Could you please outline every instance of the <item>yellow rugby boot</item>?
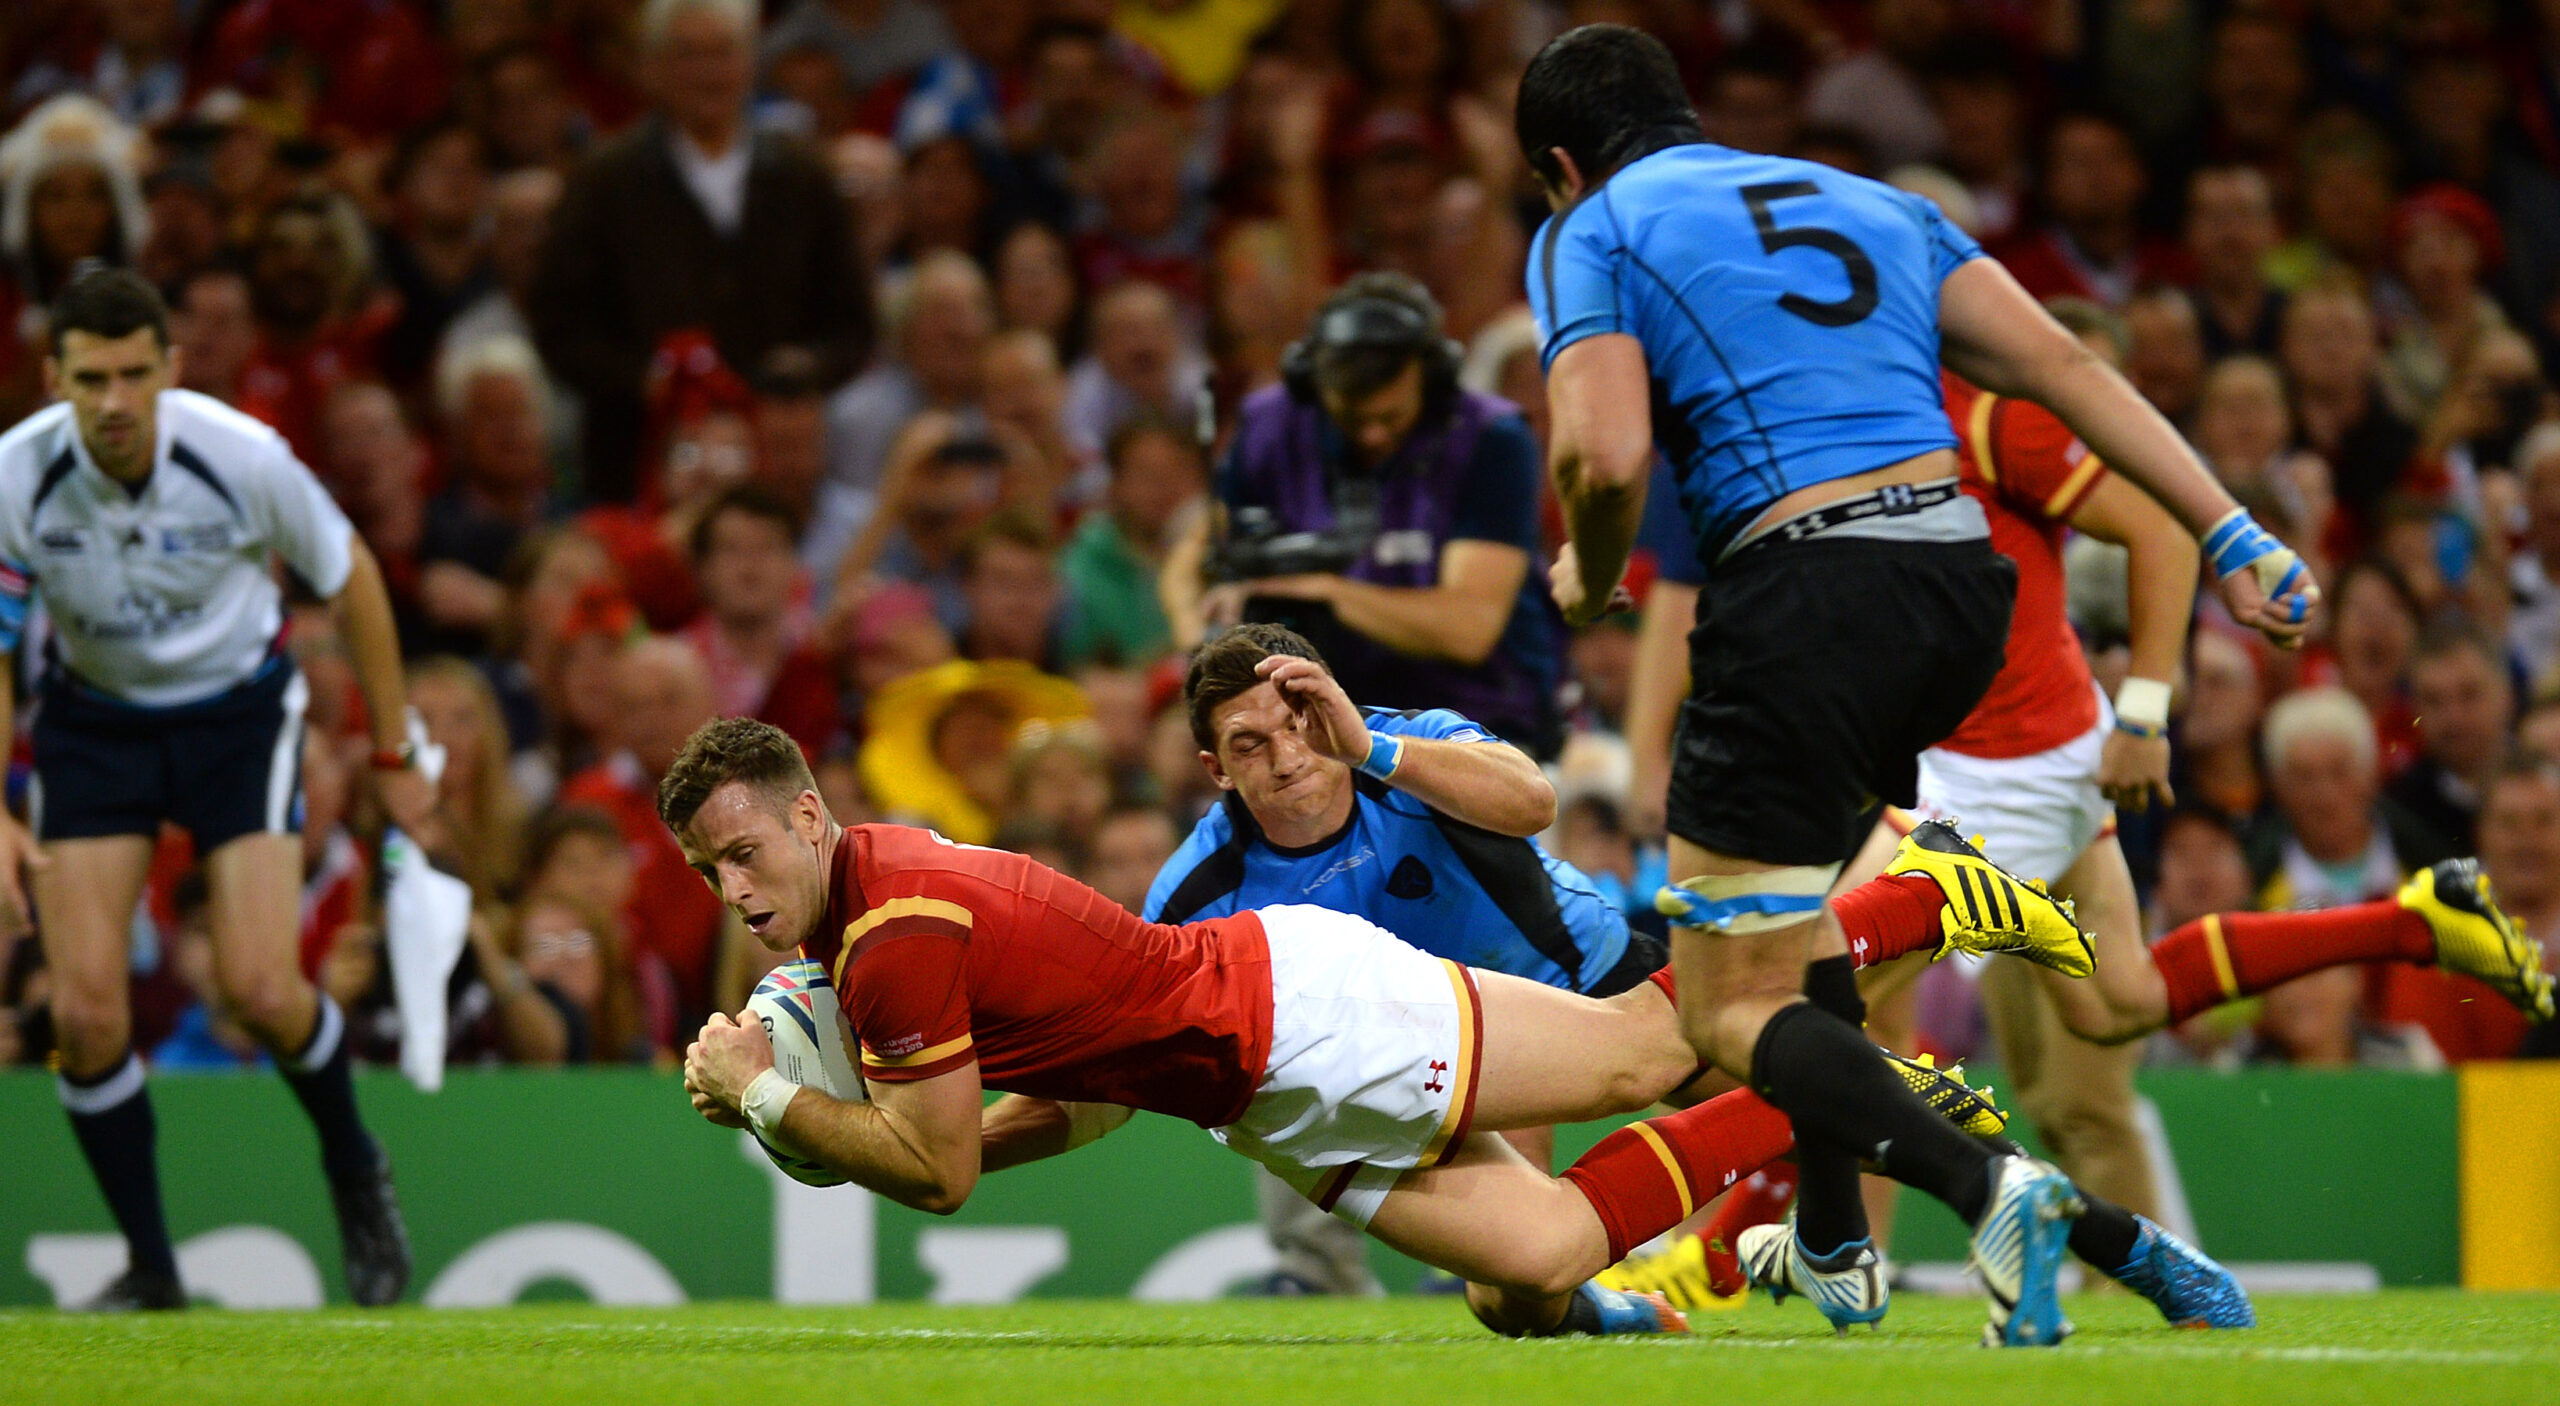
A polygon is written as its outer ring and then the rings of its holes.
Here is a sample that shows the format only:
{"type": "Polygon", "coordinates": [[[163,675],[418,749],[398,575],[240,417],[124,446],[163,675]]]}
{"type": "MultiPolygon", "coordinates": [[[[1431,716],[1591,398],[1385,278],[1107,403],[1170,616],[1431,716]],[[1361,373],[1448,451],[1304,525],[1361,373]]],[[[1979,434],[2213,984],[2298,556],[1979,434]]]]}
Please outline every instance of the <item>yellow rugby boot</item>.
{"type": "Polygon", "coordinates": [[[1910,1058],[1879,1050],[1916,1096],[1960,1131],[1979,1138],[2004,1135],[2007,1115],[1994,1104],[1991,1087],[1973,1088],[1966,1081],[1961,1064],[1941,1070],[1935,1066],[1933,1055],[1925,1054],[1910,1058]]]}
{"type": "Polygon", "coordinates": [[[2469,975],[2490,984],[2536,1022],[2554,1018],[2554,977],[2542,968],[2540,949],[2496,905],[2489,881],[2475,858],[2443,861],[2411,876],[2395,896],[2398,904],[2424,918],[2434,936],[2438,966],[2469,975]]]}
{"type": "MultiPolygon", "coordinates": [[[[1676,1309],[1691,1313],[1739,1308],[1745,1296],[1739,1289],[1729,1294],[1717,1293],[1716,1276],[1705,1237],[1694,1232],[1677,1236],[1667,1248],[1652,1254],[1635,1254],[1595,1276],[1595,1282],[1620,1292],[1657,1294],[1676,1309]]],[[[1739,1268],[1728,1268],[1729,1277],[1739,1280],[1739,1268]]],[[[1729,1265],[1733,1258],[1728,1252],[1724,1257],[1729,1265]]]]}
{"type": "Polygon", "coordinates": [[[1936,957],[1959,951],[1985,955],[2007,953],[2078,979],[2094,972],[2094,943],[2078,923],[2071,903],[2053,898],[2041,883],[2018,879],[1991,861],[1946,821],[1926,820],[1917,825],[1903,840],[1886,872],[1894,875],[1921,874],[1934,880],[1945,898],[1941,921],[1945,937],[1936,957]]]}

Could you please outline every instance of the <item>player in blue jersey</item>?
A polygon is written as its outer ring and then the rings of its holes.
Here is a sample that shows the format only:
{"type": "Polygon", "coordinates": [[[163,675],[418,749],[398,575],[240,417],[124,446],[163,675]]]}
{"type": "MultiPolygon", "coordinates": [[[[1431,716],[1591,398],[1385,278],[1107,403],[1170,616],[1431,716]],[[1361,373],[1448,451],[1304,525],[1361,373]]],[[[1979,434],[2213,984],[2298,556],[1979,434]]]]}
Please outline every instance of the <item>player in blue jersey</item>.
{"type": "MultiPolygon", "coordinates": [[[[1446,709],[1403,711],[1356,708],[1311,643],[1281,625],[1249,623],[1215,636],[1195,655],[1184,683],[1201,757],[1224,794],[1158,874],[1142,912],[1149,920],[1184,923],[1280,903],[1308,903],[1363,916],[1432,955],[1593,996],[1612,996],[1638,985],[1668,959],[1660,938],[1634,931],[1583,873],[1546,852],[1532,837],[1552,822],[1553,791],[1534,762],[1469,719],[1446,709]],[[1436,785],[1417,767],[1395,780],[1322,764],[1303,750],[1291,764],[1270,764],[1303,707],[1338,714],[1401,749],[1406,738],[1472,744],[1436,785]]],[[[1267,1175],[1258,1180],[1261,1215],[1280,1261],[1270,1284],[1276,1293],[1375,1293],[1362,1235],[1267,1175]]],[[[1553,1133],[1541,1128],[1506,1135],[1533,1164],[1550,1165],[1553,1133]]]]}
{"type": "MultiPolygon", "coordinates": [[[[1557,603],[1575,624],[1629,603],[1621,580],[1657,449],[1668,461],[1707,576],[1691,641],[1693,684],[1677,727],[1666,816],[1674,884],[1665,890],[1684,1029],[1700,1053],[1794,1118],[1802,1173],[1797,1230],[1759,1239],[1745,1266],[1757,1283],[1811,1297],[1835,1326],[1879,1320],[1887,1306],[1857,1190],[1858,1158],[1942,1199],[1974,1226],[1973,1255],[1993,1296],[1988,1341],[2048,1345],[2065,1335],[2053,1274],[2086,1204],[2058,1170],[1948,1132],[1891,1074],[1855,1027],[1860,1003],[1823,897],[1858,844],[1872,802],[1912,800],[1918,753],[1954,731],[2000,670],[2016,572],[1991,546],[1984,514],[1960,492],[1938,375],[1940,360],[1986,390],[2039,402],[2200,536],[2233,616],[2286,643],[2298,640],[2316,594],[2298,560],[2237,507],[2165,420],[1924,200],[1812,163],[1740,153],[1706,143],[1667,50],[1637,30],[1591,25],[1558,36],[1524,72],[1514,121],[1554,213],[1530,246],[1527,288],[1543,334],[1552,430],[1549,460],[1571,538],[1550,576],[1557,603]]],[[[2085,946],[2023,954],[2085,975],[2085,946]]],[[[2131,1220],[2092,1232],[2131,1245],[2131,1220]]]]}

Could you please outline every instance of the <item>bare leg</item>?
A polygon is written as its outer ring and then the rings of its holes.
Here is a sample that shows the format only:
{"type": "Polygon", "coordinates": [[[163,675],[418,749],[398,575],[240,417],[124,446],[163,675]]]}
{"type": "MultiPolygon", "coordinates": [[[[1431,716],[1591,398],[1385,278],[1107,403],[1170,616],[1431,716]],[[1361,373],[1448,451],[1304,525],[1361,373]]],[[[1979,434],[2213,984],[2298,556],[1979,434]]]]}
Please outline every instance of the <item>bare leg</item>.
{"type": "Polygon", "coordinates": [[[1650,981],[1601,1001],[1520,978],[1479,971],[1474,974],[1483,1008],[1481,1062],[1473,1127],[1488,1131],[1513,1131],[1595,1119],[1643,1110],[1689,1081],[1697,1058],[1681,1035],[1670,1000],[1650,981]]]}
{"type": "MultiPolygon", "coordinates": [[[[1700,1058],[1747,1084],[1753,1051],[1769,1016],[1801,999],[1804,972],[1818,941],[1844,952],[1846,944],[1826,915],[1790,927],[1745,935],[1728,935],[1709,929],[1683,926],[1672,928],[1673,967],[1680,992],[1680,1028],[1700,1058]]],[[[1675,835],[1669,841],[1669,869],[1678,878],[1761,873],[1781,867],[1717,854],[1675,835]]]]}
{"type": "Polygon", "coordinates": [[[217,986],[233,1015],[281,1060],[296,1056],[311,1039],[318,1008],[318,991],[299,969],[300,842],[293,834],[243,834],[220,847],[206,860],[217,986]]]}
{"type": "Polygon", "coordinates": [[[2083,1040],[2112,1045],[2137,1039],[2168,1022],[2168,992],[2144,939],[2139,903],[2121,847],[2113,835],[2105,835],[2084,851],[2062,877],[2056,892],[2072,901],[2082,925],[2095,936],[2096,970],[2091,978],[2078,980],[2037,968],[2037,982],[2051,1001],[2064,1029],[2083,1040]]]}
{"type": "Polygon", "coordinates": [[[1549,1332],[1562,1322],[1572,1291],[1609,1264],[1608,1236],[1587,1199],[1575,1188],[1539,1171],[1498,1135],[1471,1134],[1456,1159],[1440,1167],[1407,1173],[1387,1196],[1368,1229],[1390,1247],[1467,1279],[1470,1306],[1494,1330],[1513,1335],[1549,1332]]]}
{"type": "Polygon", "coordinates": [[[2030,967],[2018,962],[1995,963],[1986,968],[1980,985],[1984,1011],[2010,1077],[2014,1106],[2033,1122],[2056,1161],[2081,1188],[2136,1213],[2156,1214],[2158,1195],[2148,1150],[2134,1119],[2133,1072],[2142,1055],[2138,1043],[2105,1047],[2068,1032],[2030,967]]]}
{"type": "Polygon", "coordinates": [[[65,1073],[78,1080],[103,1075],[127,1053],[131,1037],[128,991],[131,923],[151,862],[152,841],[140,835],[47,841],[42,848],[50,864],[32,872],[33,896],[39,915],[38,929],[53,987],[52,1003],[65,1073]]]}

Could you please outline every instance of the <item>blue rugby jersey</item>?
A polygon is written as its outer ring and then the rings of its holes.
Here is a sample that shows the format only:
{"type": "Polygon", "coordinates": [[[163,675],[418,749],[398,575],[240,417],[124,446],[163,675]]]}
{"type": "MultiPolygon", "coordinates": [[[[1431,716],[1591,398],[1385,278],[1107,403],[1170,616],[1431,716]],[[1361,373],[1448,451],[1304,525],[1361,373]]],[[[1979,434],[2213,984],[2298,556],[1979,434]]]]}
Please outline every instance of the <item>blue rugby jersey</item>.
{"type": "MultiPolygon", "coordinates": [[[[1364,917],[1432,955],[1573,990],[1588,989],[1613,971],[1625,953],[1630,933],[1625,919],[1588,877],[1532,840],[1499,835],[1439,813],[1412,796],[1355,773],[1356,801],[1343,831],[1313,846],[1286,850],[1267,841],[1243,803],[1231,794],[1205,816],[1155,879],[1142,914],[1151,921],[1186,922],[1284,903],[1312,904],[1364,917]]],[[[1437,709],[1407,713],[1368,709],[1367,722],[1377,732],[1452,741],[1504,745],[1458,713],[1437,709]]]]}
{"type": "Polygon", "coordinates": [[[1800,488],[1872,471],[1954,443],[1939,385],[1938,294],[1945,277],[1982,250],[1925,199],[1821,165],[1696,143],[1665,148],[1631,163],[1541,228],[1531,246],[1525,280],[1548,364],[1574,341],[1611,332],[1639,339],[1652,377],[1654,438],[1676,477],[1680,505],[1707,560],[1770,504],[1800,488]]]}

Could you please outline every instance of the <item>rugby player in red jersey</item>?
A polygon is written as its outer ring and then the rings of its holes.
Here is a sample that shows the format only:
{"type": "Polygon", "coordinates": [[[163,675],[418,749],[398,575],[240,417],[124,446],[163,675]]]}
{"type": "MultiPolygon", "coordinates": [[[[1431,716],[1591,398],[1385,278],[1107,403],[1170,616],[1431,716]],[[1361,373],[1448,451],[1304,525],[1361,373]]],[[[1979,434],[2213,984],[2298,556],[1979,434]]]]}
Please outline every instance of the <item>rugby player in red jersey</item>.
{"type": "MultiPolygon", "coordinates": [[[[1592,1276],[1793,1144],[1787,1118],[1739,1090],[1613,1133],[1559,1178],[1533,1167],[1495,1133],[1637,1111],[1690,1083],[1700,1070],[1665,990],[1651,983],[1605,1002],[1430,957],[1355,916],[1290,904],[1182,926],[1147,923],[1081,884],[1014,853],[954,844],[925,829],[835,823],[792,740],[765,723],[729,718],[697,731],[661,782],[659,809],[693,865],[767,949],[800,951],[829,971],[857,1040],[870,1101],[843,1101],[781,1081],[760,1023],[715,1015],[686,1054],[686,1083],[696,1109],[716,1124],[746,1127],[905,1205],[944,1215],[966,1203],[980,1174],[1062,1153],[1109,1130],[1133,1108],[1189,1119],[1401,1252],[1466,1277],[1477,1316],[1506,1334],[1686,1331],[1667,1302],[1589,1284],[1592,1276]]],[[[1899,917],[1858,927],[1879,951],[1945,947],[1956,935],[1936,872],[1962,872],[1985,889],[2011,882],[1971,852],[1876,881],[1900,897],[1927,888],[1931,901],[1878,904],[1899,917]]],[[[1906,1065],[1906,1079],[1961,1127],[1998,1126],[1983,1099],[1933,1073],[1906,1065]]],[[[2059,907],[2029,899],[2038,922],[2066,922],[2059,907]]]]}

